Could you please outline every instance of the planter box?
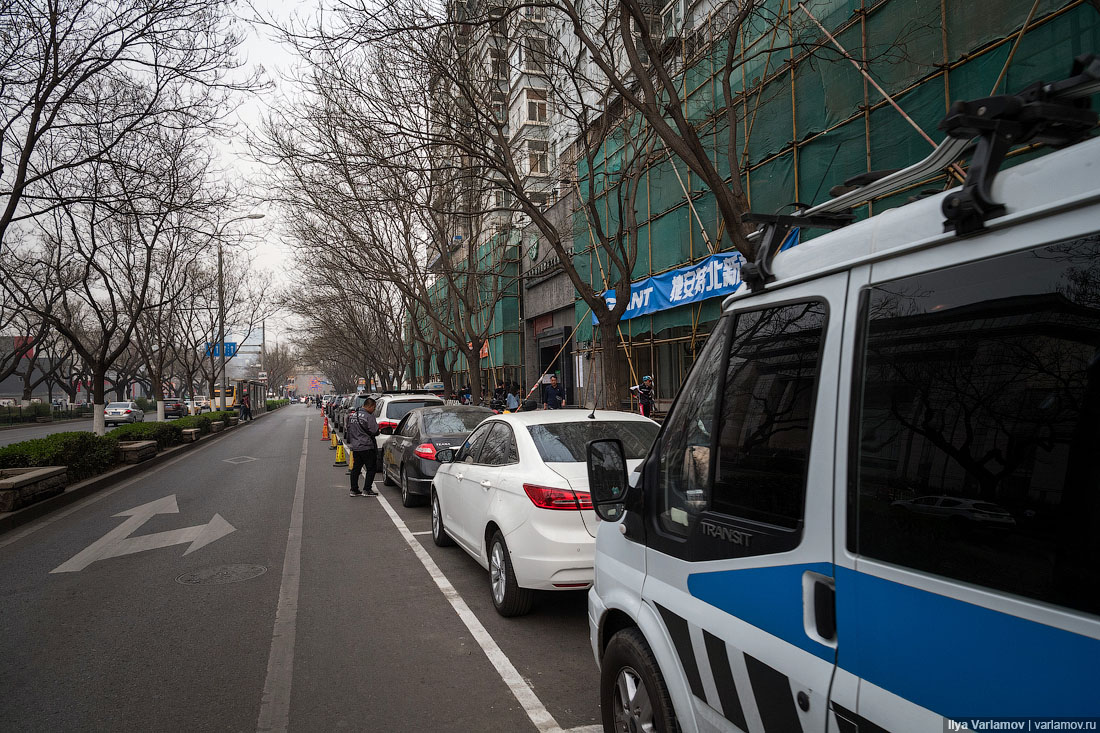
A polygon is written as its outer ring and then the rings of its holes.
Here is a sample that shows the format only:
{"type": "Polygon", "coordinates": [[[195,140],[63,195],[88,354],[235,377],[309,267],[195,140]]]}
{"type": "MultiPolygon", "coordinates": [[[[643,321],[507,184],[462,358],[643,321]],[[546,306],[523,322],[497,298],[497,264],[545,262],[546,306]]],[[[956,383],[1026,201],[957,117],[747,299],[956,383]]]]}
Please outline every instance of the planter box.
{"type": "Polygon", "coordinates": [[[239,416],[231,416],[227,418],[228,426],[231,427],[236,426],[239,422],[239,416]]]}
{"type": "Polygon", "coordinates": [[[0,512],[8,512],[62,493],[67,483],[67,468],[63,466],[57,467],[13,468],[0,470],[0,512]]]}
{"type": "Polygon", "coordinates": [[[220,421],[215,421],[211,423],[211,432],[214,433],[221,432],[225,426],[224,422],[220,421]]]}
{"type": "Polygon", "coordinates": [[[186,429],[182,430],[183,442],[196,442],[199,438],[200,433],[200,429],[196,428],[186,429]]]}
{"type": "Polygon", "coordinates": [[[148,441],[132,441],[120,442],[119,446],[122,456],[122,462],[129,464],[134,464],[139,463],[153,457],[157,454],[157,445],[156,441],[146,440],[148,441]]]}

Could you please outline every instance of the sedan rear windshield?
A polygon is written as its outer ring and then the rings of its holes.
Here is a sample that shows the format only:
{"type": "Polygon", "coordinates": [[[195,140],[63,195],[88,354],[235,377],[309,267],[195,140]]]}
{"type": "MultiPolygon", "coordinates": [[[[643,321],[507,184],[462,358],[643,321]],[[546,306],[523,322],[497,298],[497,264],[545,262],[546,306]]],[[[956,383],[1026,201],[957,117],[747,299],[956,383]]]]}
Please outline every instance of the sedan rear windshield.
{"type": "Polygon", "coordinates": [[[107,405],[108,408],[117,408],[126,409],[130,408],[130,403],[124,402],[112,402],[107,405]]]}
{"type": "Polygon", "coordinates": [[[424,401],[396,401],[392,402],[387,406],[386,419],[394,421],[398,421],[412,410],[418,408],[429,406],[436,406],[444,404],[438,400],[426,400],[424,401]]]}
{"type": "Polygon", "coordinates": [[[586,448],[589,441],[606,438],[618,438],[622,441],[627,459],[640,459],[646,455],[659,429],[656,424],[640,421],[587,421],[572,423],[556,423],[527,426],[543,462],[586,462],[586,448]]]}
{"type": "Polygon", "coordinates": [[[439,435],[472,432],[477,425],[489,416],[493,414],[492,410],[487,409],[475,411],[465,410],[461,412],[444,412],[427,414],[423,417],[425,426],[422,432],[431,435],[439,435]]]}

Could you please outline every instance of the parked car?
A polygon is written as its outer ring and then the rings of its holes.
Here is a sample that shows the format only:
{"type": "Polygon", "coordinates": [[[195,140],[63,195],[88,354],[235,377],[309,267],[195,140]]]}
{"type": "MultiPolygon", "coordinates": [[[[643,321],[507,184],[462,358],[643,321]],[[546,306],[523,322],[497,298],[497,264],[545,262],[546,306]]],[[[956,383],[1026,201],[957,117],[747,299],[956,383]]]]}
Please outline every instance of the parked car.
{"type": "Polygon", "coordinates": [[[439,452],[456,449],[462,446],[468,436],[481,422],[494,413],[490,408],[471,406],[445,405],[413,409],[401,420],[382,450],[382,471],[384,485],[396,484],[400,487],[403,506],[407,507],[422,503],[430,496],[431,482],[440,465],[439,452]]]}
{"type": "Polygon", "coordinates": [[[105,425],[116,425],[122,423],[135,423],[144,421],[144,413],[135,402],[111,402],[105,406],[104,413],[104,421],[105,425]]]}
{"type": "Polygon", "coordinates": [[[411,411],[418,408],[433,406],[441,406],[445,404],[444,400],[435,396],[421,393],[389,393],[373,395],[377,403],[375,417],[378,422],[380,433],[377,440],[379,450],[382,450],[402,419],[411,411]]]}
{"type": "Polygon", "coordinates": [[[972,522],[979,525],[994,527],[1006,527],[1013,526],[1017,523],[1010,513],[1001,506],[983,500],[944,496],[924,496],[918,498],[894,501],[890,506],[915,514],[957,521],[972,522]]]}
{"type": "Polygon", "coordinates": [[[440,397],[444,397],[444,386],[443,382],[429,382],[424,385],[424,390],[432,393],[440,397]]]}
{"type": "Polygon", "coordinates": [[[444,462],[435,475],[431,489],[433,541],[442,546],[454,541],[490,572],[490,596],[497,611],[504,616],[522,615],[530,610],[534,590],[576,590],[589,588],[593,580],[593,547],[598,519],[592,510],[586,466],[586,446],[590,440],[613,437],[622,441],[633,466],[642,460],[660,427],[641,415],[615,411],[549,410],[493,416],[480,424],[450,462],[444,462]]]}
{"type": "Polygon", "coordinates": [[[188,410],[187,406],[181,398],[169,397],[164,399],[164,413],[166,417],[170,416],[175,417],[182,417],[188,414],[188,410]]]}

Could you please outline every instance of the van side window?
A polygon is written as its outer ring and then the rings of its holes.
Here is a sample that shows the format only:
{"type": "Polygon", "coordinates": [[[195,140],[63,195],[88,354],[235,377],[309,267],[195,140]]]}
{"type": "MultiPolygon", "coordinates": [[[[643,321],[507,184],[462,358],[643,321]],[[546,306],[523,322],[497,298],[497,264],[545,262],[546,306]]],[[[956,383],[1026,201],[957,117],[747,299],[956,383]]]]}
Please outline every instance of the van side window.
{"type": "Polygon", "coordinates": [[[1095,614],[1100,614],[1100,391],[1100,236],[1095,235],[876,285],[862,294],[862,363],[855,376],[849,491],[848,548],[866,557],[1095,614]]]}
{"type": "Polygon", "coordinates": [[[716,512],[790,529],[800,528],[802,521],[813,409],[826,316],[826,303],[814,300],[738,314],[731,342],[722,403],[719,441],[711,509],[716,512]]]}
{"type": "Polygon", "coordinates": [[[672,408],[659,439],[659,466],[657,520],[663,531],[679,537],[687,537],[694,518],[709,502],[708,484],[712,439],[729,318],[720,322],[706,344],[672,408]]]}

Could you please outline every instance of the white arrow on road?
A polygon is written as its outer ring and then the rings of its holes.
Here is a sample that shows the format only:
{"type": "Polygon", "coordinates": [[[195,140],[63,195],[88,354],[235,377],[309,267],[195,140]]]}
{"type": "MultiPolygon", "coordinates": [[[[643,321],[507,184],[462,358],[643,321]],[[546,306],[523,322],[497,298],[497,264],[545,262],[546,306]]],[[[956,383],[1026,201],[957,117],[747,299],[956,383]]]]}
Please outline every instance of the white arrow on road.
{"type": "Polygon", "coordinates": [[[80,571],[95,561],[179,544],[191,543],[184,556],[234,531],[234,527],[217,514],[206,524],[134,537],[130,535],[157,514],[179,513],[175,495],[170,495],[149,503],[118,513],[116,517],[129,517],[127,520],[66,562],[54,569],[50,573],[73,572],[80,571]]]}

